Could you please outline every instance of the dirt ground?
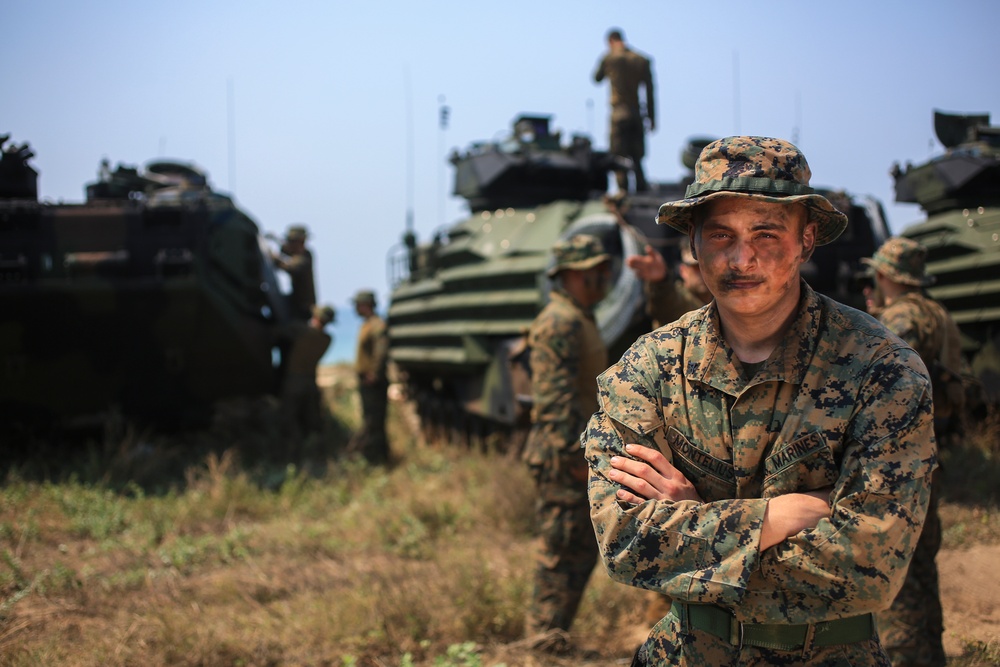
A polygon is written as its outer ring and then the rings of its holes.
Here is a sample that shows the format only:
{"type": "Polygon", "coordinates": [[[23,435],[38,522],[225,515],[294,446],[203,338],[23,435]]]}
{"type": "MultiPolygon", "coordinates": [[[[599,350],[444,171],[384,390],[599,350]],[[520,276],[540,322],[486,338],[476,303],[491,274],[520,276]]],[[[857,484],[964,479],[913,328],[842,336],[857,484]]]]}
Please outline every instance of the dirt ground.
{"type": "Polygon", "coordinates": [[[977,545],[961,550],[941,550],[937,559],[945,627],[944,646],[948,657],[961,656],[963,642],[971,640],[986,642],[1000,640],[1000,579],[997,575],[1000,568],[1000,545],[977,545]]]}

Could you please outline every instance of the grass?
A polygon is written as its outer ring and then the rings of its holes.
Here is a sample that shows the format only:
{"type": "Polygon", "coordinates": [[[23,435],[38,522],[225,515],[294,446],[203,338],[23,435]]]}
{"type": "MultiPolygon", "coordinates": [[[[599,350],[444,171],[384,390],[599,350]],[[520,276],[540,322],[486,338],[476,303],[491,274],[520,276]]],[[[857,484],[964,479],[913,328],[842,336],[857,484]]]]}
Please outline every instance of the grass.
{"type": "MultiPolygon", "coordinates": [[[[0,666],[67,665],[275,666],[279,665],[489,667],[626,663],[641,634],[646,596],[595,571],[573,630],[584,646],[600,655],[595,662],[541,657],[519,645],[532,570],[532,484],[523,466],[513,455],[423,443],[407,404],[391,404],[389,430],[395,464],[376,469],[344,454],[358,411],[349,387],[326,393],[331,412],[323,432],[293,457],[271,424],[268,404],[230,405],[207,432],[169,437],[140,432],[119,422],[52,459],[52,443],[42,443],[48,458],[29,457],[6,463],[0,495],[0,666]]],[[[945,498],[946,542],[953,546],[998,541],[997,497],[969,495],[964,465],[946,465],[945,489],[964,489],[945,498]]],[[[966,442],[949,457],[978,456],[979,473],[996,458],[995,431],[966,442]]],[[[997,664],[998,642],[970,640],[958,665],[997,664]]]]}

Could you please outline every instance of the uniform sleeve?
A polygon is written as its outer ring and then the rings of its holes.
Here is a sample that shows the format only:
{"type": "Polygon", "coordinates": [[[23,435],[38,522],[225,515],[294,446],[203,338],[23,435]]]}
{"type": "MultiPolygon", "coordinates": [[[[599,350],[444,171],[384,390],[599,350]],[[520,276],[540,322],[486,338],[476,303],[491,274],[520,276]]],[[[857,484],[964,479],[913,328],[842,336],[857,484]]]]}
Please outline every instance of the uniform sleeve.
{"type": "Polygon", "coordinates": [[[812,529],[803,531],[762,553],[760,585],[749,593],[760,603],[785,606],[793,616],[798,610],[804,617],[816,612],[816,600],[822,600],[828,614],[845,615],[887,609],[901,586],[920,533],[929,501],[931,474],[936,466],[930,386],[922,363],[914,352],[900,347],[876,362],[867,375],[849,433],[851,440],[841,464],[841,472],[831,497],[832,515],[812,529]]]}
{"type": "Polygon", "coordinates": [[[621,502],[614,495],[622,487],[608,478],[611,456],[625,456],[624,444],[635,443],[659,449],[672,462],[660,402],[660,383],[672,383],[669,364],[662,367],[639,342],[599,378],[600,410],[592,417],[583,438],[590,470],[589,492],[592,517],[603,561],[612,579],[638,587],[663,592],[679,600],[717,604],[732,608],[737,604],[759,564],[758,547],[766,499],[733,499],[710,502],[680,501],[647,501],[634,506],[621,502]]]}
{"type": "Polygon", "coordinates": [[[656,448],[672,461],[658,396],[663,395],[657,381],[670,384],[670,363],[662,368],[647,350],[635,347],[599,379],[601,409],[591,420],[584,437],[589,465],[591,513],[604,563],[613,579],[635,586],[661,591],[683,601],[715,604],[734,610],[741,619],[757,622],[806,622],[887,608],[901,584],[925,516],[935,455],[928,383],[921,363],[913,352],[900,347],[870,369],[848,430],[849,442],[831,498],[831,517],[760,554],[760,535],[767,499],[734,499],[705,502],[648,501],[634,506],[620,502],[614,495],[620,486],[607,478],[610,456],[624,455],[623,444],[632,442],[656,448]]]}
{"type": "Polygon", "coordinates": [[[919,312],[915,312],[905,304],[901,307],[887,308],[880,317],[880,321],[891,331],[918,352],[925,349],[924,341],[916,324],[923,315],[919,312]]]}
{"type": "Polygon", "coordinates": [[[577,377],[580,371],[581,326],[579,322],[554,312],[551,317],[539,322],[532,328],[530,342],[531,350],[530,359],[533,387],[533,424],[537,431],[545,431],[552,441],[562,448],[572,449],[578,457],[579,438],[586,416],[579,414],[576,397],[577,393],[577,377]]]}
{"type": "Polygon", "coordinates": [[[385,373],[388,357],[389,340],[387,334],[385,322],[379,319],[373,333],[373,349],[372,353],[373,361],[373,365],[377,373],[381,375],[385,373]]]}
{"type": "Polygon", "coordinates": [[[593,77],[595,82],[602,82],[606,75],[606,66],[605,68],[606,58],[602,58],[598,64],[597,68],[594,73],[593,77]]]}
{"type": "Polygon", "coordinates": [[[650,120],[651,124],[655,126],[656,117],[655,108],[655,100],[654,83],[652,69],[652,61],[646,58],[643,80],[645,88],[646,106],[647,116],[650,120]]]}

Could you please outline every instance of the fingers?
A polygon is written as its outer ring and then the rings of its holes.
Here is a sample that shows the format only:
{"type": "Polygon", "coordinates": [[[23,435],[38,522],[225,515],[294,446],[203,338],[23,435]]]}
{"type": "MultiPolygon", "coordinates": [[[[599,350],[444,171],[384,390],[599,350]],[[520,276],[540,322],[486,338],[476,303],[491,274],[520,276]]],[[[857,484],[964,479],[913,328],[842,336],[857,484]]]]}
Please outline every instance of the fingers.
{"type": "MultiPolygon", "coordinates": [[[[614,469],[608,472],[609,478],[622,486],[616,494],[619,499],[632,503],[640,503],[650,499],[654,499],[658,497],[657,491],[654,487],[641,477],[631,474],[619,469],[614,469]]],[[[612,462],[614,466],[614,458],[612,462]]]]}

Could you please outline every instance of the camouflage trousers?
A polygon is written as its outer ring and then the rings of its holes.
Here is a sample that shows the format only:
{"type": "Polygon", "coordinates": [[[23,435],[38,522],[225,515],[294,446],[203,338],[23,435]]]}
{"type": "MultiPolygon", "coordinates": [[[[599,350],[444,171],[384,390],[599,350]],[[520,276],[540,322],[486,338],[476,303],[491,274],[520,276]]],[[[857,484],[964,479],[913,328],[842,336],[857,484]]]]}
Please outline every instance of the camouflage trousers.
{"type": "Polygon", "coordinates": [[[590,517],[585,483],[570,479],[562,480],[535,479],[538,492],[536,509],[539,537],[532,599],[525,625],[526,635],[529,636],[557,628],[568,631],[577,612],[585,587],[598,559],[597,543],[590,517]]]}
{"type": "MultiPolygon", "coordinates": [[[[648,189],[641,163],[645,153],[645,130],[642,117],[637,116],[613,120],[611,126],[609,150],[612,154],[630,158],[633,160],[636,179],[636,190],[644,190],[648,189]]],[[[628,191],[628,176],[626,171],[616,170],[616,177],[619,188],[623,193],[628,191]]]]}
{"type": "Polygon", "coordinates": [[[633,658],[632,667],[818,667],[892,667],[878,639],[829,647],[812,647],[799,651],[784,651],[748,646],[740,648],[707,632],[684,626],[678,617],[671,612],[655,626],[649,637],[633,658]]]}
{"type": "Polygon", "coordinates": [[[880,637],[892,661],[893,667],[944,667],[946,659],[942,643],[943,625],[943,615],[939,590],[938,572],[935,560],[941,543],[941,522],[938,514],[939,476],[936,470],[933,476],[931,497],[926,519],[902,587],[888,610],[879,613],[877,618],[880,637]]]}

